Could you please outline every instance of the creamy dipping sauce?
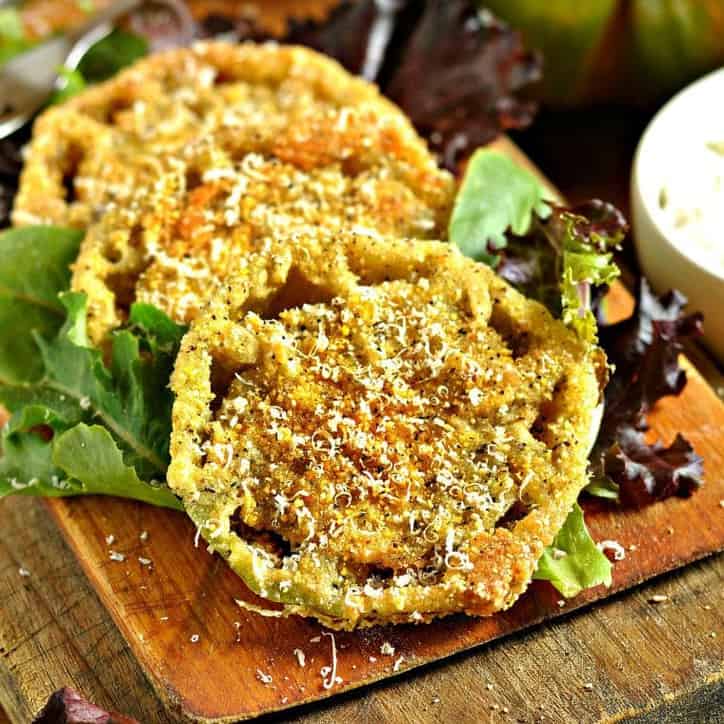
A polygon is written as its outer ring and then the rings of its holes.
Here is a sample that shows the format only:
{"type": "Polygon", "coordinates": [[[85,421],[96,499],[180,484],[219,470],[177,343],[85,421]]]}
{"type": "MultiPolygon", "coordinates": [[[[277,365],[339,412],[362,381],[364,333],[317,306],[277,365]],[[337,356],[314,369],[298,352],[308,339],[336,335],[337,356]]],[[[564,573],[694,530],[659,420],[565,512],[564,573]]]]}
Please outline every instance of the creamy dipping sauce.
{"type": "Polygon", "coordinates": [[[679,156],[680,164],[676,164],[661,186],[658,196],[658,206],[662,213],[660,219],[672,241],[683,253],[704,265],[714,273],[724,276],[724,139],[707,141],[688,149],[685,155],[679,156]]]}

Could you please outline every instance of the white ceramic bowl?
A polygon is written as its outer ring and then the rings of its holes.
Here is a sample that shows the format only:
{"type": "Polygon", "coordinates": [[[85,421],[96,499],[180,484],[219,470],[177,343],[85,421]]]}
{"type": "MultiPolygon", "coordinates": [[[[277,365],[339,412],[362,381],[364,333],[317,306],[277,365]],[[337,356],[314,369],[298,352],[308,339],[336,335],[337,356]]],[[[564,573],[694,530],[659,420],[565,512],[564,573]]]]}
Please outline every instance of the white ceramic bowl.
{"type": "Polygon", "coordinates": [[[684,89],[664,106],[653,119],[641,139],[634,160],[631,191],[633,235],[642,270],[658,293],[677,288],[689,298],[688,311],[704,312],[704,341],[720,360],[724,362],[724,189],[714,194],[709,171],[718,163],[724,170],[724,152],[721,158],[709,158],[707,144],[713,141],[724,142],[724,68],[708,75],[684,89]],[[714,237],[721,251],[719,259],[695,240],[695,232],[687,224],[677,227],[673,219],[669,188],[675,188],[677,199],[687,198],[693,204],[710,193],[709,199],[720,198],[719,208],[711,211],[723,221],[714,237]]]}

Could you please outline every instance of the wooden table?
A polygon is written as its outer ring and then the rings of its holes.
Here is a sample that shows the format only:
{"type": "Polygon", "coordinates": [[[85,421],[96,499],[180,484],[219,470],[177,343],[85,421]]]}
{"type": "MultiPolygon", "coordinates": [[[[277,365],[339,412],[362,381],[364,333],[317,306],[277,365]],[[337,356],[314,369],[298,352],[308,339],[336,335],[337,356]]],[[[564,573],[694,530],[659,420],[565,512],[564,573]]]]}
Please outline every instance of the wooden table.
{"type": "MultiPolygon", "coordinates": [[[[724,722],[724,556],[717,556],[582,612],[384,684],[364,689],[284,719],[308,723],[359,722],[501,722],[508,721],[589,722],[621,719],[638,722],[724,722]],[[651,603],[652,595],[668,595],[666,603],[651,603]]],[[[97,599],[46,512],[41,500],[16,498],[0,505],[0,701],[12,722],[29,722],[50,692],[64,685],[73,686],[97,703],[132,714],[142,722],[171,722],[175,719],[164,711],[112,621],[97,599]],[[29,570],[29,577],[19,574],[21,566],[29,570]]]]}
{"type": "MultiPolygon", "coordinates": [[[[417,672],[284,716],[284,721],[331,723],[336,722],[587,722],[610,721],[652,722],[724,722],[724,556],[716,556],[588,609],[417,672]],[[668,597],[663,603],[651,602],[656,594],[668,597]]],[[[52,690],[71,685],[100,705],[129,714],[148,724],[174,722],[173,714],[163,709],[118,631],[96,597],[48,515],[42,501],[18,498],[0,502],[0,702],[11,722],[29,722],[52,690]]],[[[516,138],[570,198],[594,194],[624,202],[633,133],[624,116],[608,126],[598,113],[588,129],[583,115],[576,126],[582,153],[556,152],[556,128],[562,143],[568,143],[570,118],[546,117],[538,131],[516,138]],[[567,181],[577,172],[568,158],[580,166],[587,150],[584,191],[567,181]]],[[[716,388],[724,389],[724,376],[700,350],[689,349],[690,356],[716,388]]]]}

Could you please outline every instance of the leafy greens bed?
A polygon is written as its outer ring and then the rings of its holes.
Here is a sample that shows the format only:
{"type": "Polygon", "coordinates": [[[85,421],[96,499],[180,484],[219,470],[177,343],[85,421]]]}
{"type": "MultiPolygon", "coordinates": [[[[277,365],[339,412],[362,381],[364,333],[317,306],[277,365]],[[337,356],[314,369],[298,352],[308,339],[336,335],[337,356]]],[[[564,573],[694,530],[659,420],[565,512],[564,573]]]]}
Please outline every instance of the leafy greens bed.
{"type": "Polygon", "coordinates": [[[640,280],[636,307],[631,317],[616,324],[606,325],[601,305],[607,286],[619,274],[610,254],[626,234],[626,221],[614,207],[596,199],[569,210],[546,200],[546,192],[534,176],[518,167],[507,156],[489,151],[478,151],[472,158],[451,219],[450,238],[468,255],[485,262],[526,295],[539,300],[590,343],[599,339],[613,371],[604,392],[604,412],[601,427],[591,455],[591,481],[587,493],[638,507],[673,495],[688,496],[702,484],[702,461],[685,438],[679,434],[670,447],[645,442],[646,415],[662,396],[680,394],[686,383],[686,374],[677,361],[685,339],[701,335],[702,315],[682,313],[687,300],[676,291],[657,299],[644,279],[640,280]]]}

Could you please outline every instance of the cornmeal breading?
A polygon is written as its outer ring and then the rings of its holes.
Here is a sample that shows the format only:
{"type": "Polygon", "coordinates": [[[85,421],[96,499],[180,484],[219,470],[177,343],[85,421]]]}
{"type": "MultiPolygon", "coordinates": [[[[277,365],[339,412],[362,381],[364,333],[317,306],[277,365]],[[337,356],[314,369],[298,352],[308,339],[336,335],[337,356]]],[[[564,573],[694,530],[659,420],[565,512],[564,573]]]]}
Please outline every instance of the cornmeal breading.
{"type": "Polygon", "coordinates": [[[372,86],[346,73],[336,63],[303,48],[213,43],[154,56],[44,115],[36,125],[13,216],[14,224],[57,223],[87,229],[71,285],[89,296],[88,332],[96,344],[123,320],[133,301],[149,302],[190,325],[171,379],[175,397],[168,483],[180,496],[200,532],[259,596],[282,605],[282,614],[305,614],[337,628],[426,620],[458,611],[482,616],[510,606],[527,586],[545,546],[551,543],[585,482],[591,425],[599,397],[600,350],[592,350],[537,302],[525,299],[492,272],[441,241],[403,241],[405,237],[443,238],[455,187],[402,114],[372,86]]]}
{"type": "Polygon", "coordinates": [[[182,322],[193,318],[218,281],[233,272],[238,259],[255,247],[258,238],[306,226],[334,231],[347,228],[397,236],[438,237],[443,235],[454,192],[453,177],[441,170],[400,110],[381,96],[374,86],[345,72],[333,61],[304,48],[269,45],[210,43],[151,57],[42,116],[37,122],[14,211],[13,223],[54,223],[90,227],[74,270],[73,288],[89,294],[89,330],[95,342],[123,319],[128,304],[137,299],[155,304],[182,322]]]}
{"type": "MultiPolygon", "coordinates": [[[[121,322],[131,301],[151,302],[179,321],[190,321],[245,254],[258,247],[265,236],[305,228],[334,232],[352,228],[367,234],[424,235],[438,233],[442,226],[435,217],[438,210],[397,177],[383,156],[350,174],[342,162],[301,164],[291,156],[300,148],[303,154],[310,144],[289,139],[275,154],[248,153],[235,162],[206,140],[186,150],[177,168],[161,175],[152,189],[140,191],[126,207],[115,206],[89,229],[74,267],[72,288],[89,294],[89,331],[95,341],[121,322]],[[197,181],[189,186],[188,177],[197,181]]],[[[337,144],[332,134],[321,132],[319,139],[331,139],[331,148],[351,148],[337,144]]],[[[362,166],[363,154],[352,151],[351,158],[362,166]]],[[[347,119],[360,118],[355,110],[348,108],[347,119]]],[[[325,114],[325,121],[335,125],[338,118],[325,114]]],[[[369,131],[372,127],[369,118],[362,119],[369,131]]],[[[376,141],[372,133],[365,138],[376,141]]]]}
{"type": "Polygon", "coordinates": [[[592,415],[599,397],[595,357],[582,342],[539,303],[524,298],[488,269],[443,243],[318,234],[269,243],[266,251],[248,256],[242,272],[194,323],[184,339],[171,385],[176,393],[168,484],[179,494],[204,537],[261,597],[284,604],[284,612],[314,616],[331,627],[346,628],[391,622],[420,621],[455,612],[489,614],[511,605],[529,582],[544,547],[552,542],[584,484],[592,415]]]}
{"type": "Polygon", "coordinates": [[[366,166],[363,156],[368,143],[367,161],[379,159],[382,154],[395,175],[429,201],[451,191],[452,179],[438,170],[436,164],[402,112],[380,94],[375,86],[348,73],[330,58],[301,47],[246,43],[241,45],[214,42],[149,56],[106,82],[88,89],[64,104],[46,111],[36,122],[14,207],[14,224],[51,223],[85,227],[101,216],[109,203],[129,201],[138,187],[152,183],[164,158],[173,158],[190,144],[211,137],[215,146],[237,159],[250,151],[273,154],[291,140],[297,145],[288,161],[308,167],[347,158],[349,167],[366,166]],[[347,129],[345,108],[355,108],[360,115],[347,129]],[[320,121],[326,111],[337,116],[336,123],[320,121]],[[366,138],[371,135],[381,139],[378,145],[366,138]]]}

